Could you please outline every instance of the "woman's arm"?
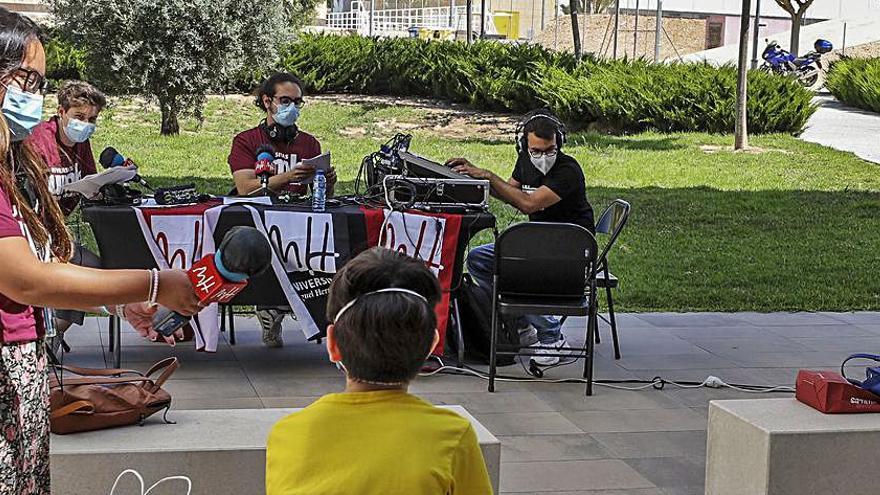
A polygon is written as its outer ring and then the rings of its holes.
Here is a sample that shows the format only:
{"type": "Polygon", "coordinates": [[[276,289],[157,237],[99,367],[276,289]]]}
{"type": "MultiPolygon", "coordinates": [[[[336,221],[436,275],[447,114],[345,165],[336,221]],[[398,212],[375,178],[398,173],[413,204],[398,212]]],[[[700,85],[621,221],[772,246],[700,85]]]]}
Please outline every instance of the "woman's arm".
{"type": "MultiPolygon", "coordinates": [[[[7,237],[0,240],[0,293],[21,304],[43,307],[68,308],[83,308],[139,302],[148,299],[151,281],[150,271],[144,270],[97,270],[68,264],[40,262],[33,254],[24,237],[7,237]]],[[[159,282],[158,303],[184,315],[196,314],[201,308],[186,272],[179,270],[160,271],[159,282]]]]}

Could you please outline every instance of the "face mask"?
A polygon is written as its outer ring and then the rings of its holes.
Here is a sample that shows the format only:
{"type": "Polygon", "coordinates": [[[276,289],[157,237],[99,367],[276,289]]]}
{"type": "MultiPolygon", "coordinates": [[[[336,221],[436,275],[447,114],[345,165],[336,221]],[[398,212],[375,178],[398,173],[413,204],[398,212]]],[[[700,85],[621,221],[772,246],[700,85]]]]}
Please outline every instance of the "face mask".
{"type": "Polygon", "coordinates": [[[288,104],[278,106],[278,110],[272,117],[275,123],[281,126],[286,127],[292,126],[298,119],[300,111],[292,102],[288,104]]]}
{"type": "Polygon", "coordinates": [[[556,160],[556,155],[550,157],[543,155],[539,158],[535,158],[530,155],[529,157],[533,165],[544,175],[546,175],[554,165],[556,160]]]}
{"type": "Polygon", "coordinates": [[[92,136],[96,129],[96,124],[85,122],[70,118],[64,129],[66,136],[75,143],[81,143],[87,141],[92,136]]]}
{"type": "Polygon", "coordinates": [[[15,86],[6,86],[7,90],[2,107],[2,113],[6,119],[11,132],[11,138],[13,142],[21,141],[28,137],[32,131],[39,123],[42,117],[43,101],[43,96],[26,92],[15,86]]]}

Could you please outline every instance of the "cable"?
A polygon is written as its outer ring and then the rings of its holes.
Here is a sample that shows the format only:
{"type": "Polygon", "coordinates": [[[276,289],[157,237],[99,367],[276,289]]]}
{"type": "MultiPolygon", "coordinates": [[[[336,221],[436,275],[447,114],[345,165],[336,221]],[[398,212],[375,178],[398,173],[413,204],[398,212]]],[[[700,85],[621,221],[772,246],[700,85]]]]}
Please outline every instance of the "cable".
{"type": "MultiPolygon", "coordinates": [[[[746,393],[795,393],[794,387],[781,385],[777,386],[768,386],[745,384],[731,384],[711,375],[701,382],[689,381],[673,381],[657,376],[649,380],[592,380],[595,385],[610,388],[635,391],[651,388],[662,390],[667,384],[684,389],[711,388],[728,388],[746,393]],[[635,387],[628,387],[620,384],[640,384],[635,387]]],[[[488,375],[466,365],[459,367],[446,365],[430,372],[420,373],[420,376],[426,377],[438,374],[447,374],[463,376],[472,376],[489,381],[488,375]]],[[[547,379],[530,377],[520,377],[496,374],[495,381],[512,382],[565,383],[587,383],[587,379],[579,378],[547,379]]]]}

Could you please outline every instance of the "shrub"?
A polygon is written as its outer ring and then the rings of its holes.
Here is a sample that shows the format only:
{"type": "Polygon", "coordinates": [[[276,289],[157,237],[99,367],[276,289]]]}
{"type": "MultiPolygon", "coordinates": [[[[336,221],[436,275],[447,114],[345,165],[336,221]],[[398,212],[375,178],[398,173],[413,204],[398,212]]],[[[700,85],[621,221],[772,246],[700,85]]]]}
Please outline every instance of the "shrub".
{"type": "Polygon", "coordinates": [[[50,39],[45,46],[47,70],[46,77],[55,84],[60,81],[76,79],[78,80],[83,79],[85,70],[85,53],[66,40],[55,36],[50,36],[50,39]]]}
{"type": "Polygon", "coordinates": [[[837,99],[850,105],[876,112],[880,112],[880,58],[866,59],[857,59],[843,58],[833,64],[829,72],[826,86],[837,99]]]}
{"type": "MultiPolygon", "coordinates": [[[[410,39],[380,39],[349,36],[304,35],[283,50],[280,66],[301,76],[311,92],[346,92],[431,97],[469,104],[477,108],[500,111],[523,112],[539,106],[548,106],[576,128],[596,123],[603,127],[622,132],[655,129],[665,132],[687,131],[730,132],[734,129],[736,70],[732,66],[716,67],[704,63],[659,65],[640,60],[599,61],[588,58],[578,62],[569,54],[556,54],[536,45],[477,42],[470,46],[457,42],[410,39]]],[[[754,72],[750,76],[750,130],[755,133],[800,132],[814,110],[810,93],[790,79],[754,72]]]]}

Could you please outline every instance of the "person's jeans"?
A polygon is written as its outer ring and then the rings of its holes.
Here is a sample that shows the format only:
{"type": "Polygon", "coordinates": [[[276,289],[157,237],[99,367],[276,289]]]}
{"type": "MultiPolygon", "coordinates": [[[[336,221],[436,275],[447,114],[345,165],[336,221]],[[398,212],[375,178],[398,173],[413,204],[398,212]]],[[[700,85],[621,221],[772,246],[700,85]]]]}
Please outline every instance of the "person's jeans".
{"type": "MultiPolygon", "coordinates": [[[[478,247],[469,252],[467,259],[467,267],[471,277],[478,285],[491,293],[493,289],[494,266],[495,262],[494,244],[486,244],[478,247]]],[[[518,318],[517,325],[519,329],[531,324],[537,331],[538,340],[543,344],[552,344],[562,339],[561,326],[559,319],[553,316],[543,315],[528,315],[518,318]]]]}

